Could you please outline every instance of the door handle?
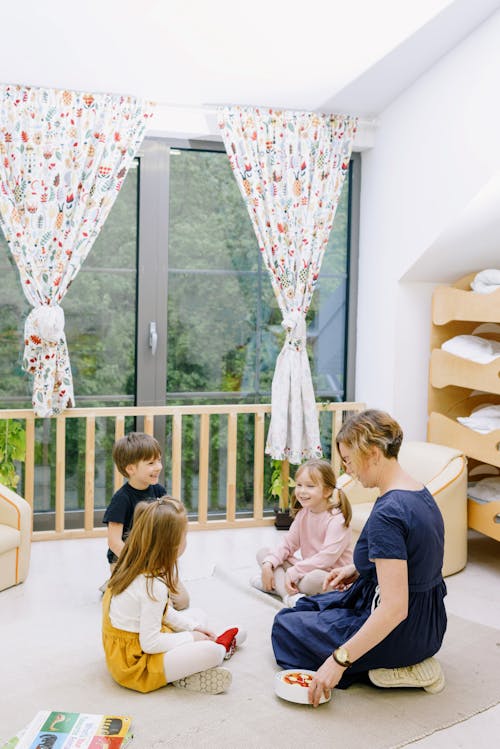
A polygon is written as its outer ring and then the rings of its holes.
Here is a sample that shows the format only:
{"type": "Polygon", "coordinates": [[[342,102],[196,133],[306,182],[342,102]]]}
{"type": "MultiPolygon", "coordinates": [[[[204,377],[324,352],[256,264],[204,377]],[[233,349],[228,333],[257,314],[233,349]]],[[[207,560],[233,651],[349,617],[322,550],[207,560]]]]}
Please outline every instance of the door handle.
{"type": "Polygon", "coordinates": [[[155,356],[157,348],[158,338],[157,330],[156,326],[156,322],[152,321],[149,324],[149,346],[151,350],[152,355],[155,356]]]}

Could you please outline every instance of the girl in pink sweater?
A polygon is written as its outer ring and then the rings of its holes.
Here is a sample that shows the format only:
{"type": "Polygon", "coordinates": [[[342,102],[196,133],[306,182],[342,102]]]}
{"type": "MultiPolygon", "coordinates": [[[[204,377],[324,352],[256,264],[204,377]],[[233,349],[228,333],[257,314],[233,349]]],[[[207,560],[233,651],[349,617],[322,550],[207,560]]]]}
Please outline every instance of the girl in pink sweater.
{"type": "Polygon", "coordinates": [[[323,459],[311,459],[302,464],[296,471],[291,513],[294,519],[281,544],[273,551],[268,548],[260,549],[256,556],[261,569],[260,574],[250,581],[253,586],[266,592],[280,596],[287,606],[294,606],[296,600],[303,595],[315,595],[323,592],[323,583],[329,571],[335,567],[352,563],[351,532],[349,525],[352,513],[349,501],[344,493],[336,487],[336,479],[330,463],[323,459]]]}

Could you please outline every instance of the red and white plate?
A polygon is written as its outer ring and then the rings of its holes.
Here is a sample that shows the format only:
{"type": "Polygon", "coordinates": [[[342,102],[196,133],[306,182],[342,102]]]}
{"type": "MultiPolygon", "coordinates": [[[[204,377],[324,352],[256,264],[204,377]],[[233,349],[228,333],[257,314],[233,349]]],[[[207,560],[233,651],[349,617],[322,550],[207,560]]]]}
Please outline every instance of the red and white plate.
{"type": "MultiPolygon", "coordinates": [[[[279,697],[292,702],[303,704],[309,704],[308,695],[308,688],[316,672],[311,670],[301,669],[289,669],[278,672],[275,676],[275,692],[279,697]]],[[[329,702],[330,697],[326,699],[323,694],[319,703],[329,702]]]]}

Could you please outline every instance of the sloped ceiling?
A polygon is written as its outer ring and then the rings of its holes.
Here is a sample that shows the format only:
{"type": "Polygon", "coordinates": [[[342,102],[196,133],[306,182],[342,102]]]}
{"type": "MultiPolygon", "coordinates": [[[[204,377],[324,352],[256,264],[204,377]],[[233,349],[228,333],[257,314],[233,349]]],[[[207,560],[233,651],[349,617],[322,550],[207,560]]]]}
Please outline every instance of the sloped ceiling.
{"type": "Polygon", "coordinates": [[[462,276],[488,268],[500,268],[500,174],[491,179],[450,224],[405,274],[401,280],[405,282],[429,282],[452,283],[462,276]]]}

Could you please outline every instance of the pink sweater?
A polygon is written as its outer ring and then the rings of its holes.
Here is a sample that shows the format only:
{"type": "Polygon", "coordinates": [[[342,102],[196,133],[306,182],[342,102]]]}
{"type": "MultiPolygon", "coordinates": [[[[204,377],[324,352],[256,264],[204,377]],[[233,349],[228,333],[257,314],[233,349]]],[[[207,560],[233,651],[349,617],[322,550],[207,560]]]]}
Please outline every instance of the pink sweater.
{"type": "Polygon", "coordinates": [[[351,528],[346,528],[343,515],[339,509],[317,513],[312,513],[309,509],[305,508],[299,511],[294,520],[282,543],[277,549],[265,557],[265,561],[271,562],[274,568],[287,561],[293,566],[287,571],[291,581],[296,583],[307,573],[317,569],[329,571],[335,567],[352,563],[351,539],[352,535],[351,528]],[[300,550],[302,559],[295,555],[300,550]]]}

